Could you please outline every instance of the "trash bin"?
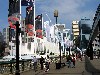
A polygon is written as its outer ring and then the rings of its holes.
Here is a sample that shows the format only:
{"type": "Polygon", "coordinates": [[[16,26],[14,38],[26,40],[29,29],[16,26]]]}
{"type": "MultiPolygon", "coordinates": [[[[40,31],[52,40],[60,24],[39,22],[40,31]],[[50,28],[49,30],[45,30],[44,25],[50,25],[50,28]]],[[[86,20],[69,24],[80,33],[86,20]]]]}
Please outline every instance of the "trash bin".
{"type": "Polygon", "coordinates": [[[61,66],[60,63],[56,63],[56,69],[60,69],[61,66]]]}

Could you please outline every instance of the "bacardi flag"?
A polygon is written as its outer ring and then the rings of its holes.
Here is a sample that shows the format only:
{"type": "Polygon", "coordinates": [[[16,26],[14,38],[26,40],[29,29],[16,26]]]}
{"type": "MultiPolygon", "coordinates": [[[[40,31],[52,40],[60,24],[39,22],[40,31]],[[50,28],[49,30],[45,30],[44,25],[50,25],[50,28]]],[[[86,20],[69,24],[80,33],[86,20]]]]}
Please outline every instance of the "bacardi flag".
{"type": "Polygon", "coordinates": [[[34,0],[21,0],[21,5],[24,6],[33,6],[34,4],[34,0]]]}

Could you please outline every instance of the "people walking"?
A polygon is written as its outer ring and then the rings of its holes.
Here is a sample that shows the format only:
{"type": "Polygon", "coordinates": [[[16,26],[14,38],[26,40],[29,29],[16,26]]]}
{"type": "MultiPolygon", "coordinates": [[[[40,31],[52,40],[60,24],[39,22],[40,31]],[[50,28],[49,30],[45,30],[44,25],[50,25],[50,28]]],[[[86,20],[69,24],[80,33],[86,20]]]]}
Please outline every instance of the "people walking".
{"type": "Polygon", "coordinates": [[[45,72],[47,72],[49,70],[50,60],[48,55],[46,59],[45,57],[45,72]]]}
{"type": "Polygon", "coordinates": [[[71,68],[71,65],[72,59],[70,55],[69,54],[67,60],[68,64],[68,68],[71,68]]]}
{"type": "Polygon", "coordinates": [[[37,61],[38,61],[36,57],[37,56],[34,56],[33,61],[34,63],[33,64],[35,73],[37,69],[37,61]]]}
{"type": "Polygon", "coordinates": [[[75,68],[75,56],[76,55],[72,54],[72,60],[73,66],[71,67],[75,68]]]}
{"type": "Polygon", "coordinates": [[[79,53],[79,57],[80,61],[82,61],[82,57],[80,51],[79,53]]]}
{"type": "Polygon", "coordinates": [[[66,61],[68,57],[68,53],[66,51],[66,61]]]}
{"type": "Polygon", "coordinates": [[[43,64],[45,61],[43,57],[41,55],[40,62],[41,66],[41,70],[43,70],[43,64]]]}

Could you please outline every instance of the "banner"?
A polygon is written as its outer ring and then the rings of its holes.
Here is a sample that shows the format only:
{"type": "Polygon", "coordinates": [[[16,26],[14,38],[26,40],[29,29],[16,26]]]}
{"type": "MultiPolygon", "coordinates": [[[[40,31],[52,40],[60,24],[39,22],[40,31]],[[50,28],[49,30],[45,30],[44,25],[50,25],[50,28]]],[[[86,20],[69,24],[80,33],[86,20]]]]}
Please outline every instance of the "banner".
{"type": "Polygon", "coordinates": [[[34,6],[34,0],[21,0],[21,5],[24,6],[34,6]]]}
{"type": "Polygon", "coordinates": [[[28,6],[26,9],[26,15],[25,20],[25,24],[30,24],[34,25],[34,7],[28,6]]]}
{"type": "Polygon", "coordinates": [[[43,14],[39,15],[35,18],[35,27],[36,33],[36,37],[41,38],[43,38],[42,31],[42,15],[43,14]]]}
{"type": "Polygon", "coordinates": [[[35,19],[35,30],[41,29],[42,31],[42,15],[38,15],[35,19]]]}

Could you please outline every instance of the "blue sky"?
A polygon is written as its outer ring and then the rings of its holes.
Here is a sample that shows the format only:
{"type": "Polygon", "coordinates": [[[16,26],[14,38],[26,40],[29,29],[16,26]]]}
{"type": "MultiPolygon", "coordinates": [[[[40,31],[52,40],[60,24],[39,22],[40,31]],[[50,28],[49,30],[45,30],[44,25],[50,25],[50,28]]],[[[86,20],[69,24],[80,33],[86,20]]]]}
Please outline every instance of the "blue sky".
{"type": "MultiPolygon", "coordinates": [[[[58,23],[66,24],[66,28],[71,28],[71,24],[73,20],[79,20],[84,17],[91,18],[89,19],[93,20],[94,15],[99,4],[100,4],[100,0],[36,0],[36,14],[40,14],[42,13],[44,17],[44,21],[48,20],[47,16],[44,14],[47,13],[51,20],[52,24],[55,24],[55,21],[54,14],[53,14],[55,9],[57,9],[59,13],[58,19],[58,23]]],[[[8,26],[8,5],[9,7],[8,2],[10,0],[4,0],[0,1],[0,31],[2,31],[2,29],[8,26]]],[[[25,11],[26,13],[25,8],[25,7],[22,7],[22,16],[25,17],[25,11]]]]}

